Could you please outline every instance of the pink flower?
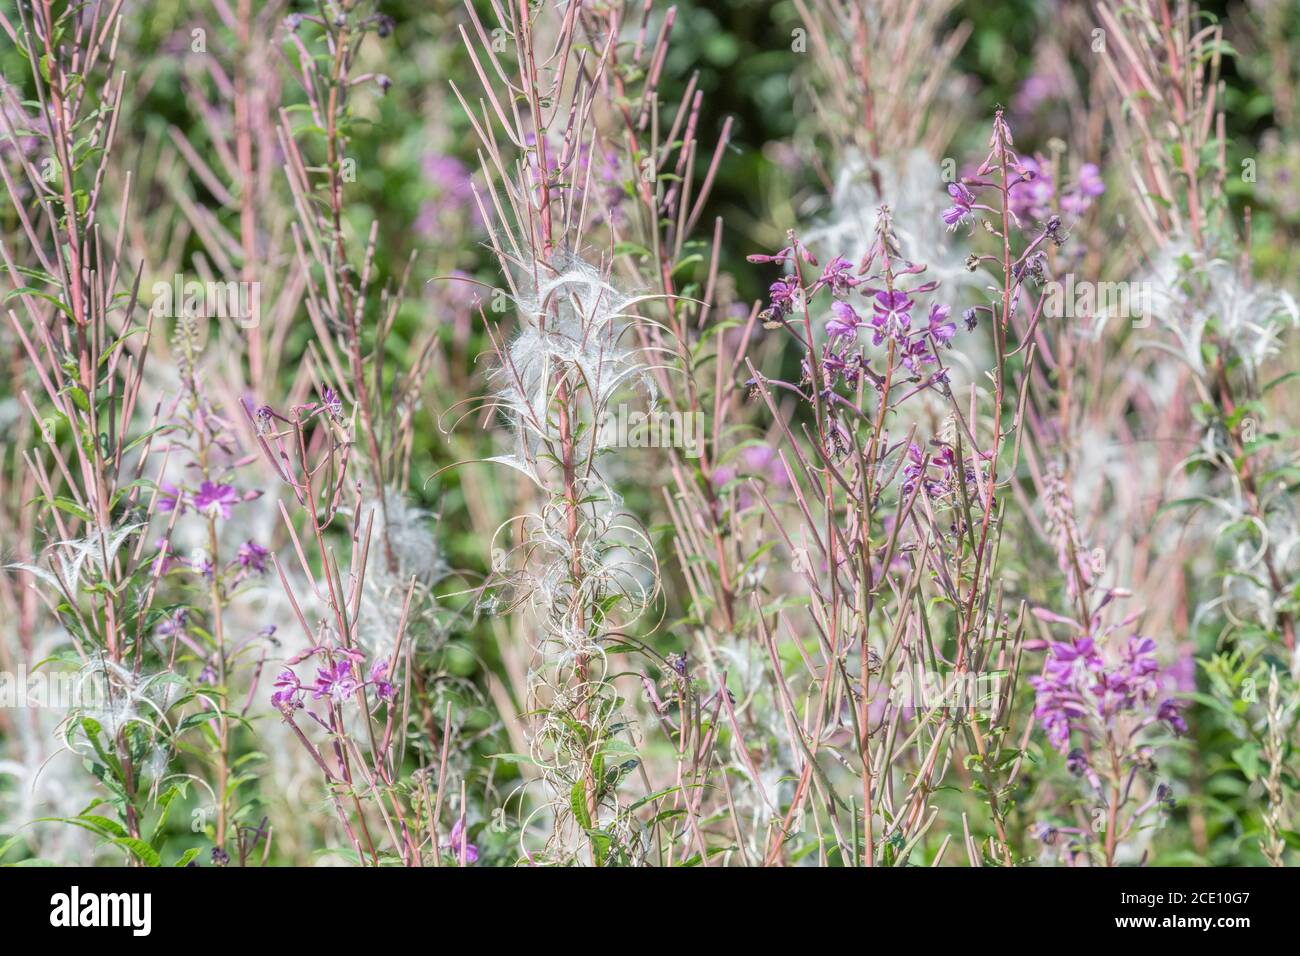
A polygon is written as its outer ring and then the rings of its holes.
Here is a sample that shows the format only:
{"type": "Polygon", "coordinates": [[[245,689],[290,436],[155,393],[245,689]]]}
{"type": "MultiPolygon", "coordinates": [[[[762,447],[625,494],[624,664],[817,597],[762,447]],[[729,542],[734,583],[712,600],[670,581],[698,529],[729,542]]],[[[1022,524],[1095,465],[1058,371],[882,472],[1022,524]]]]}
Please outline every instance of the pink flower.
{"type": "Polygon", "coordinates": [[[457,860],[464,859],[465,864],[471,864],[477,862],[479,856],[478,849],[474,844],[468,842],[464,817],[462,815],[453,826],[449,838],[449,847],[457,860]]]}
{"type": "Polygon", "coordinates": [[[353,673],[351,659],[343,659],[332,666],[327,664],[324,668],[318,669],[314,688],[312,694],[314,700],[329,697],[334,703],[343,703],[355,693],[358,685],[353,673]]]}
{"type": "Polygon", "coordinates": [[[238,494],[233,486],[204,481],[193,497],[193,506],[200,512],[206,515],[227,520],[231,517],[231,507],[240,501],[238,494]]]}
{"type": "Polygon", "coordinates": [[[294,710],[302,707],[302,694],[304,690],[297,677],[292,670],[285,668],[280,672],[274,683],[276,690],[271,699],[272,704],[286,716],[294,710]]]}
{"type": "Polygon", "coordinates": [[[956,328],[955,323],[949,320],[950,306],[941,304],[937,304],[932,306],[928,315],[928,331],[935,340],[941,343],[945,343],[952,339],[955,334],[956,328]]]}
{"type": "Polygon", "coordinates": [[[164,481],[159,484],[159,494],[157,502],[157,510],[162,513],[168,513],[178,509],[182,514],[185,510],[186,498],[185,493],[169,482],[164,481]]]}
{"type": "Polygon", "coordinates": [[[951,183],[947,188],[948,193],[954,201],[954,205],[946,209],[942,215],[943,220],[950,230],[954,229],[972,215],[972,207],[975,202],[975,197],[967,187],[960,183],[951,183]]]}
{"type": "Polygon", "coordinates": [[[266,567],[266,560],[270,553],[268,549],[262,547],[252,540],[248,540],[241,545],[237,554],[237,559],[240,566],[245,569],[250,569],[258,573],[264,572],[266,567]]]}
{"type": "Polygon", "coordinates": [[[386,676],[389,662],[382,660],[377,660],[371,668],[369,673],[368,682],[373,688],[378,698],[391,703],[395,698],[395,689],[386,676]]]}
{"type": "Polygon", "coordinates": [[[831,337],[852,337],[856,335],[858,329],[863,325],[863,321],[849,303],[837,300],[831,304],[832,317],[826,322],[826,330],[831,337]]]}

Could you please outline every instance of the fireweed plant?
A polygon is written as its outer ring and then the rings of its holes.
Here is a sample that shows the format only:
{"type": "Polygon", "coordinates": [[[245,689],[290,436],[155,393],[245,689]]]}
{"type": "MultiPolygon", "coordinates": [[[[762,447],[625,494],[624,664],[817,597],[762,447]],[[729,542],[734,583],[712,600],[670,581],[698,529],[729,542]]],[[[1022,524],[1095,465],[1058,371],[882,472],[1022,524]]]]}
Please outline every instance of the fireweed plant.
{"type": "Polygon", "coordinates": [[[1035,607],[1034,617],[1064,629],[1067,639],[1026,641],[1028,649],[1046,651],[1041,674],[1028,679],[1035,692],[1035,715],[1051,746],[1064,755],[1067,772],[1078,779],[1088,796],[1069,803],[1078,825],[1037,824],[1035,832],[1046,848],[1058,848],[1064,860],[1074,866],[1079,855],[1098,854],[1105,865],[1114,865],[1121,843],[1143,825],[1145,815],[1172,807],[1172,790],[1165,782],[1148,787],[1143,798],[1135,788],[1141,774],[1154,774],[1158,767],[1154,754],[1161,732],[1187,733],[1179,700],[1162,694],[1161,666],[1156,657],[1156,641],[1130,629],[1141,613],[1132,613],[1113,623],[1104,623],[1104,609],[1130,595],[1122,589],[1100,587],[1073,514],[1073,503],[1060,474],[1053,468],[1046,477],[1045,502],[1049,530],[1057,545],[1059,570],[1083,620],[1035,607]]]}
{"type": "MultiPolygon", "coordinates": [[[[751,384],[772,410],[778,391],[793,391],[815,416],[808,454],[788,426],[786,462],[804,520],[797,531],[781,530],[811,591],[810,619],[823,663],[804,655],[807,713],[799,713],[789,689],[782,692],[792,732],[806,733],[800,783],[769,858],[778,857],[805,800],[816,792],[844,862],[903,863],[938,816],[928,800],[957,760],[978,777],[995,831],[986,840],[963,833],[963,845],[973,864],[982,856],[1013,863],[1004,810],[1022,757],[1011,727],[1013,687],[1023,639],[1023,606],[1011,608],[995,573],[1005,505],[998,492],[1000,459],[1016,462],[1016,423],[1028,376],[1011,377],[1032,365],[1035,347],[1029,340],[1042,300],[1029,316],[1017,309],[1030,282],[1041,277],[1042,246],[1065,241],[1059,219],[1024,224],[1012,209],[1016,188],[1032,182],[1035,174],[1015,155],[1011,132],[1000,111],[994,120],[989,153],[975,173],[947,187],[953,203],[941,216],[950,228],[978,219],[1000,248],[994,253],[970,253],[969,268],[990,264],[1002,280],[989,304],[968,309],[959,321],[968,334],[982,322],[992,327],[996,358],[984,397],[973,383],[965,407],[957,400],[943,356],[958,334],[958,321],[921,264],[902,258],[888,209],[881,210],[873,244],[858,264],[837,255],[823,267],[793,234],[787,249],[751,259],[781,264],[790,270],[773,284],[764,326],[792,334],[805,356],[797,384],[755,374],[751,384]],[[943,394],[951,412],[932,435],[918,434],[917,422],[890,432],[908,402],[927,389],[943,394]],[[856,795],[838,795],[816,760],[823,746],[860,778],[856,795]],[[830,740],[848,730],[848,747],[830,740]],[[959,756],[954,741],[970,748],[959,756]],[[818,296],[831,302],[818,311],[818,296]]],[[[777,614],[773,627],[792,627],[785,614],[777,614]]],[[[784,669],[767,634],[774,668],[784,669]]]]}
{"type": "MultiPolygon", "coordinates": [[[[65,667],[76,667],[80,684],[92,689],[67,711],[56,732],[100,783],[96,795],[67,818],[133,860],[158,864],[161,829],[149,819],[165,813],[178,791],[166,785],[168,763],[182,730],[182,711],[197,701],[192,681],[168,668],[154,645],[152,629],[173,612],[155,605],[161,568],[146,527],[158,493],[144,473],[153,441],[164,425],[156,408],[136,418],[152,324],[134,324],[139,275],[118,259],[125,224],[112,229],[100,219],[99,190],[111,153],[123,86],[110,80],[120,22],[116,10],[56,14],[47,6],[19,8],[17,24],[5,19],[4,29],[29,63],[47,65],[31,72],[34,101],[5,113],[6,141],[36,146],[7,154],[4,178],[21,226],[25,266],[17,265],[6,242],[4,260],[12,288],[8,318],[35,371],[40,391],[19,394],[45,446],[41,452],[29,446],[24,456],[46,515],[33,531],[47,543],[9,569],[26,577],[65,638],[55,652],[65,667]],[[47,180],[34,163],[38,154],[55,157],[57,176],[47,180]]],[[[219,692],[206,698],[206,715],[221,723],[224,704],[219,692]]]]}
{"type": "Polygon", "coordinates": [[[736,30],[708,5],[541,0],[427,5],[364,1],[160,4],[156,18],[121,0],[86,5],[24,0],[0,10],[0,361],[0,864],[435,866],[1114,866],[1294,863],[1300,563],[1294,279],[1283,270],[1294,222],[1294,28],[1268,3],[1216,20],[1184,0],[1058,5],[1024,19],[1039,37],[986,76],[987,51],[1008,49],[1000,5],[796,0],[755,30],[736,30]],[[1269,142],[1232,139],[1240,104],[1267,101],[1269,142]]]}
{"type": "MultiPolygon", "coordinates": [[[[286,571],[275,560],[286,595],[308,644],[279,670],[271,702],[320,771],[356,862],[467,865],[478,850],[466,837],[464,784],[455,801],[447,798],[450,738],[463,718],[445,698],[445,679],[426,655],[442,648],[449,619],[440,609],[432,588],[449,573],[425,511],[408,499],[412,438],[421,382],[431,360],[434,337],[427,335],[407,367],[385,374],[386,342],[402,304],[410,264],[396,281],[376,290],[373,284],[378,222],[371,223],[360,263],[353,262],[345,214],[344,186],[353,126],[351,88],[377,78],[355,74],[354,61],[367,37],[387,38],[393,25],[385,15],[360,4],[326,19],[294,14],[283,23],[312,122],[296,127],[282,110],[277,131],[298,219],[290,231],[305,282],[306,310],[318,337],[311,354],[316,397],[280,411],[268,404],[243,409],[266,461],[290,492],[299,512],[296,518],[281,501],[281,517],[311,598],[300,600],[286,571]],[[412,723],[432,738],[419,749],[414,770],[406,759],[412,723]],[[439,819],[456,806],[460,815],[439,835],[439,819]],[[341,524],[343,542],[330,529],[341,524]]],[[[374,85],[381,95],[388,87],[381,76],[374,85]]]]}
{"type": "Polygon", "coordinates": [[[1133,187],[1150,242],[1151,278],[1157,288],[1156,318],[1161,335],[1150,346],[1168,351],[1184,365],[1191,386],[1185,399],[1200,436],[1183,467],[1196,483],[1185,503],[1215,542],[1217,594],[1200,591],[1194,619],[1217,623],[1216,654],[1202,662],[1212,693],[1204,699],[1241,743],[1231,761],[1265,796],[1259,824],[1247,829],[1271,865],[1282,865],[1280,820],[1290,799],[1276,776],[1277,739],[1294,734],[1295,709],[1279,706],[1278,681],[1290,682],[1292,699],[1297,678],[1296,615],[1300,588],[1295,501],[1296,456],[1290,408],[1272,399],[1291,377],[1274,364],[1300,320],[1300,307],[1289,292],[1257,283],[1251,275],[1251,219],[1235,224],[1222,189],[1229,173],[1218,75],[1227,47],[1221,25],[1201,18],[1193,4],[1179,4],[1172,14],[1143,4],[1122,11],[1104,7],[1101,15],[1116,27],[1130,25],[1151,31],[1153,44],[1121,51],[1107,66],[1118,96],[1132,99],[1138,82],[1156,95],[1121,126],[1131,151],[1145,160],[1133,168],[1133,187]]]}
{"type": "MultiPolygon", "coordinates": [[[[712,744],[697,737],[699,704],[690,693],[684,657],[660,655],[642,639],[660,593],[660,570],[650,534],[613,485],[619,449],[629,436],[611,434],[609,417],[617,401],[638,397],[658,413],[661,390],[691,366],[685,310],[673,276],[721,153],[716,150],[701,194],[689,193],[700,99],[687,89],[663,144],[656,88],[673,21],[670,9],[657,37],[650,38],[647,6],[642,12],[632,50],[618,51],[622,11],[511,10],[496,29],[512,37],[513,68],[504,67],[482,24],[470,10],[476,39],[462,30],[485,93],[476,122],[486,189],[477,199],[518,323],[515,333],[489,328],[497,363],[485,407],[499,413],[513,432],[509,452],[490,460],[526,475],[535,493],[529,510],[502,524],[494,537],[493,574],[479,608],[528,614],[535,633],[530,671],[527,761],[547,791],[533,811],[549,831],[540,853],[523,850],[531,862],[643,863],[655,855],[668,862],[678,848],[656,831],[659,823],[684,813],[689,854],[699,863],[715,853],[699,830],[696,775],[712,744]],[[626,698],[629,689],[648,698],[666,732],[677,738],[678,768],[676,784],[651,791],[643,771],[639,797],[623,784],[639,768],[637,727],[626,698]],[[645,674],[621,688],[609,654],[636,651],[667,677],[666,703],[645,674]],[[528,109],[506,114],[484,63],[528,109]],[[598,94],[618,90],[615,111],[597,110],[598,94]],[[645,314],[652,301],[666,303],[662,319],[645,314]],[[637,112],[629,108],[633,80],[641,87],[637,112]],[[518,156],[509,168],[498,132],[518,156]],[[618,242],[624,227],[645,242],[618,242]],[[649,821],[634,811],[653,806],[649,821]],[[671,796],[674,809],[658,809],[671,796]]],[[[708,478],[686,479],[678,448],[671,451],[679,488],[709,494],[708,478]]],[[[673,409],[680,423],[700,414],[698,392],[688,385],[686,408],[673,409]]],[[[720,691],[709,696],[716,714],[720,691]]]]}

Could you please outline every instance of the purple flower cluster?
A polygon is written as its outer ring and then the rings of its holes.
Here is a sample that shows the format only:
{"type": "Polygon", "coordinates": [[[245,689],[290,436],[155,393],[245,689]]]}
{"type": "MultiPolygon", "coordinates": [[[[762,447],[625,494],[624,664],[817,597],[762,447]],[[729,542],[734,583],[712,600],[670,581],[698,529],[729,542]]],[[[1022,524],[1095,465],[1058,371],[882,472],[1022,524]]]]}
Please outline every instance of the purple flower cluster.
{"type": "MultiPolygon", "coordinates": [[[[866,357],[858,346],[861,331],[870,330],[872,347],[891,349],[895,364],[918,376],[926,365],[938,364],[936,346],[949,344],[958,330],[946,304],[932,304],[922,326],[913,319],[918,296],[934,291],[938,284],[930,281],[905,290],[895,280],[924,271],[923,267],[901,260],[890,261],[883,242],[855,268],[848,259],[837,255],[826,265],[816,279],[805,286],[799,266],[800,262],[818,267],[817,259],[791,234],[790,245],[776,253],[749,255],[749,262],[788,264],[793,270],[770,285],[768,307],[763,314],[767,328],[780,327],[794,313],[805,308],[821,290],[829,290],[832,300],[823,326],[828,339],[821,352],[822,386],[827,394],[839,383],[852,390],[864,374],[881,381],[870,373],[866,357]],[[871,309],[866,315],[851,300],[855,292],[867,298],[871,309]],[[877,257],[883,263],[879,273],[869,273],[877,257]]],[[[804,381],[813,378],[808,357],[804,362],[804,381]]],[[[963,186],[953,196],[962,195],[963,186]]]]}
{"type": "MultiPolygon", "coordinates": [[[[946,499],[960,490],[959,479],[967,485],[970,501],[977,502],[980,498],[978,484],[979,476],[974,468],[969,465],[959,467],[954,449],[948,445],[942,445],[936,454],[927,457],[922,446],[912,441],[908,446],[906,462],[902,470],[903,476],[902,494],[909,497],[919,484],[926,495],[932,499],[946,499]]],[[[989,460],[991,453],[980,453],[980,459],[989,460]]]]}
{"type": "Polygon", "coordinates": [[[262,574],[266,569],[266,562],[270,554],[269,550],[251,540],[246,540],[240,547],[237,554],[237,562],[242,570],[262,574]]]}
{"type": "MultiPolygon", "coordinates": [[[[974,218],[976,210],[990,212],[995,220],[1000,216],[999,209],[980,203],[974,190],[1000,189],[995,182],[985,178],[1003,166],[1014,176],[1006,182],[1007,211],[1018,224],[1025,220],[1054,223],[1053,202],[1058,201],[1061,212],[1076,218],[1082,216],[1105,190],[1098,167],[1091,163],[1081,164],[1069,186],[1059,193],[1050,165],[1041,157],[1020,157],[1010,149],[1013,143],[1010,130],[1000,110],[995,119],[990,153],[975,175],[962,177],[960,181],[948,184],[947,190],[953,204],[943,211],[942,220],[950,230],[974,218]]],[[[1049,236],[1056,240],[1059,223],[1049,227],[1049,236]]]]}
{"type": "Polygon", "coordinates": [[[1138,719],[1128,736],[1155,721],[1166,721],[1178,734],[1186,731],[1186,725],[1178,711],[1177,701],[1170,699],[1161,700],[1152,718],[1149,706],[1159,693],[1158,677],[1160,668],[1155,656],[1156,642],[1147,636],[1130,635],[1121,647],[1115,665],[1107,665],[1097,641],[1090,634],[1078,634],[1068,641],[1050,642],[1041,675],[1031,678],[1030,683],[1036,693],[1035,716],[1044,728],[1051,744],[1063,754],[1069,750],[1072,733],[1078,732],[1091,739],[1097,737],[1101,730],[1114,728],[1119,717],[1130,716],[1138,719]]]}
{"type": "MultiPolygon", "coordinates": [[[[329,652],[329,659],[318,669],[313,684],[303,684],[291,666],[284,667],[275,680],[271,703],[286,716],[303,707],[305,694],[310,693],[313,700],[326,700],[342,707],[354,699],[358,689],[369,687],[378,701],[393,703],[397,692],[387,676],[388,662],[380,658],[373,663],[364,682],[359,680],[357,674],[364,665],[364,656],[359,650],[336,648],[329,652]]],[[[293,665],[317,653],[325,653],[325,648],[316,648],[288,662],[293,665]]]]}
{"type": "MultiPolygon", "coordinates": [[[[1024,157],[1016,170],[1021,176],[1009,189],[1010,209],[1017,218],[1044,221],[1052,216],[1052,202],[1059,192],[1045,160],[1040,157],[1024,157]]],[[[1087,212],[1095,199],[1104,193],[1105,189],[1098,167],[1090,162],[1080,166],[1073,181],[1059,194],[1059,205],[1062,212],[1077,218],[1087,212]]]]}

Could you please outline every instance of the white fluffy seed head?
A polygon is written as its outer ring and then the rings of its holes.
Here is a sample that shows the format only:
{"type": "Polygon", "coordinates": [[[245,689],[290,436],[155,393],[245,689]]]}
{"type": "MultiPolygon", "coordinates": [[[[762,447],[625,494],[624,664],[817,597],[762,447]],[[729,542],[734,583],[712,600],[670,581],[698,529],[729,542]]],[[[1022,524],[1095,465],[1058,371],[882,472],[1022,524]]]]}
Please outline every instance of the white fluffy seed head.
{"type": "Polygon", "coordinates": [[[570,419],[583,453],[594,439],[596,422],[618,392],[633,385],[643,387],[654,401],[655,390],[642,349],[631,340],[628,309],[642,299],[619,290],[604,273],[578,256],[567,256],[548,270],[549,277],[519,281],[515,300],[522,328],[504,354],[502,366],[494,373],[495,401],[515,429],[525,460],[532,460],[541,445],[556,438],[550,412],[561,382],[569,383],[571,412],[580,407],[586,413],[570,419]]]}

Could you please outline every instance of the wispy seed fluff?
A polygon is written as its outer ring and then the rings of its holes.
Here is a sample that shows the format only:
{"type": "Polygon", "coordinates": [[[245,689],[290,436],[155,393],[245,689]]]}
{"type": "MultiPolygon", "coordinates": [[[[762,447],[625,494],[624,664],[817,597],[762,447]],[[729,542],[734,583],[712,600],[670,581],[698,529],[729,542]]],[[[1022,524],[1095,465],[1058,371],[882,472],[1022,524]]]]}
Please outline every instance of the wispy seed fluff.
{"type": "Polygon", "coordinates": [[[1280,335],[1284,327],[1300,325],[1300,305],[1290,293],[1244,281],[1239,269],[1225,259],[1206,258],[1185,243],[1175,242],[1163,247],[1143,280],[1153,288],[1153,310],[1161,326],[1175,337],[1177,344],[1172,348],[1157,342],[1157,346],[1179,355],[1200,378],[1209,375],[1202,357],[1202,344],[1208,326],[1213,322],[1221,339],[1241,360],[1251,375],[1255,374],[1261,365],[1280,351],[1280,335]]]}
{"type": "Polygon", "coordinates": [[[988,277],[969,271],[960,237],[942,226],[942,211],[951,203],[936,161],[923,150],[915,149],[901,156],[871,160],[855,149],[846,152],[836,174],[827,214],[803,238],[809,248],[825,262],[833,255],[841,255],[857,263],[866,254],[876,235],[881,205],[890,207],[892,231],[902,257],[926,265],[930,273],[949,288],[982,285],[988,277]]]}
{"type": "Polygon", "coordinates": [[[402,614],[407,592],[414,577],[416,588],[408,614],[406,639],[417,642],[428,634],[422,623],[432,618],[431,588],[450,572],[435,530],[435,517],[426,510],[413,504],[397,489],[384,488],[382,508],[372,493],[364,499],[372,503],[363,508],[363,523],[373,520],[360,613],[357,625],[357,639],[366,650],[381,656],[389,655],[402,625],[402,614]]]}
{"type": "Polygon", "coordinates": [[[574,422],[577,449],[585,458],[595,434],[595,420],[621,389],[633,385],[643,388],[653,403],[657,394],[646,359],[646,350],[632,339],[628,309],[649,297],[631,295],[618,289],[601,270],[576,255],[566,255],[551,265],[535,263],[536,281],[530,273],[517,283],[515,299],[522,329],[506,351],[501,365],[494,374],[495,400],[515,430],[522,462],[506,461],[533,474],[532,464],[540,443],[556,440],[555,422],[548,416],[561,382],[567,379],[576,393],[569,402],[580,402],[593,420],[574,422]]]}

